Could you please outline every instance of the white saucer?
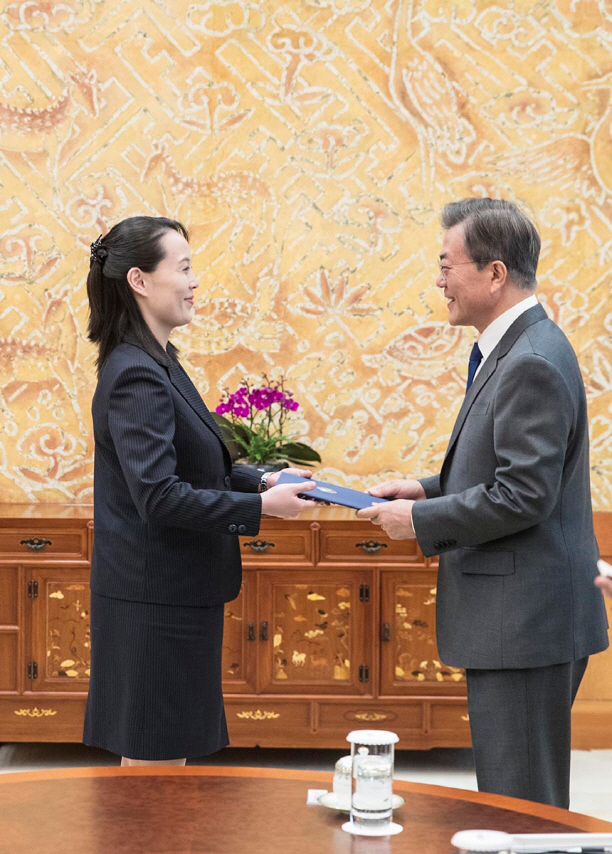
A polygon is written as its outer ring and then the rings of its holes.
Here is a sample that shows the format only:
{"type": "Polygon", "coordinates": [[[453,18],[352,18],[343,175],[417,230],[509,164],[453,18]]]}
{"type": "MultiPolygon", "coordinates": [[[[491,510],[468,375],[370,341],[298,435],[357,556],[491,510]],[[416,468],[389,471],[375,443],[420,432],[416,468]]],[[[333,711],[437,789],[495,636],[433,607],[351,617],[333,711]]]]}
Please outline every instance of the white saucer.
{"type": "MultiPolygon", "coordinates": [[[[318,799],[319,804],[325,807],[347,813],[350,813],[350,806],[340,805],[336,794],[332,791],[321,795],[318,799]]],[[[396,794],[393,794],[392,799],[392,808],[397,809],[405,803],[404,799],[400,796],[396,794]]]]}

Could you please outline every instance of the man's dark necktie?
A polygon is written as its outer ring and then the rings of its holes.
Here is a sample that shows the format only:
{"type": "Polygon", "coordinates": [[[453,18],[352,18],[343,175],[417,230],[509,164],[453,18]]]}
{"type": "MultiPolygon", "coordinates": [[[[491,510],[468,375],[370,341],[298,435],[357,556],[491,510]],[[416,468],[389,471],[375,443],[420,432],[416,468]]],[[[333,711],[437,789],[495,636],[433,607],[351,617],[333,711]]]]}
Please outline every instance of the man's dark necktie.
{"type": "Polygon", "coordinates": [[[469,358],[468,371],[468,375],[466,389],[466,393],[472,384],[474,377],[483,357],[477,342],[474,342],[469,358]]]}

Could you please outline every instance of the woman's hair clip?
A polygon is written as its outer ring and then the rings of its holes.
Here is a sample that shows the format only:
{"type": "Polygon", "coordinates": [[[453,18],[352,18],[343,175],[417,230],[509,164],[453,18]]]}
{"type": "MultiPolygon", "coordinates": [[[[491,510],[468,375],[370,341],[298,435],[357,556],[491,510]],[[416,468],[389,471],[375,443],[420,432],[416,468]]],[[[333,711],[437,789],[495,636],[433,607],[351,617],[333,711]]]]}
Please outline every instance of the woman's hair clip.
{"type": "Polygon", "coordinates": [[[91,252],[90,259],[90,263],[96,261],[103,264],[108,255],[108,251],[106,247],[102,245],[103,235],[99,235],[95,242],[90,245],[91,252]]]}

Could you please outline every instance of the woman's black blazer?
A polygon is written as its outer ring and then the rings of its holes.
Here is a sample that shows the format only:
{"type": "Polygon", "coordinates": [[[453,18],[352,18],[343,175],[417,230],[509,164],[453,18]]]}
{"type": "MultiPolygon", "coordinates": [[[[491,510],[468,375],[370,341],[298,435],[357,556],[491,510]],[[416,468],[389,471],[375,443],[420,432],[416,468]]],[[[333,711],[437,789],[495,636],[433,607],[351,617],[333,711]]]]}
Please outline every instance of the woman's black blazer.
{"type": "Polygon", "coordinates": [[[94,544],[92,561],[91,590],[99,595],[135,601],[177,605],[212,606],[234,599],[239,592],[241,580],[240,534],[252,536],[258,534],[261,515],[261,497],[257,493],[259,477],[239,466],[232,467],[231,458],[208,409],[183,368],[160,348],[155,359],[130,339],[115,348],[101,370],[92,406],[95,446],[94,483],[94,544]]]}

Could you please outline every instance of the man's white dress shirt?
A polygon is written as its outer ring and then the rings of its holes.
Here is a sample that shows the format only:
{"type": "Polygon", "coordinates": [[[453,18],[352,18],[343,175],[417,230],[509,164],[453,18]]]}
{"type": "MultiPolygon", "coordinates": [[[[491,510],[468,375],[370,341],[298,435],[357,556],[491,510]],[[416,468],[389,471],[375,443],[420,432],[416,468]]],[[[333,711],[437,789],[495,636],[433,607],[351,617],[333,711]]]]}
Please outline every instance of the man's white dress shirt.
{"type": "Polygon", "coordinates": [[[535,294],[530,296],[516,304],[493,320],[485,329],[478,340],[478,345],[483,357],[481,362],[473,378],[475,378],[478,374],[487,358],[491,354],[506,332],[518,317],[524,312],[538,304],[535,294]]]}

